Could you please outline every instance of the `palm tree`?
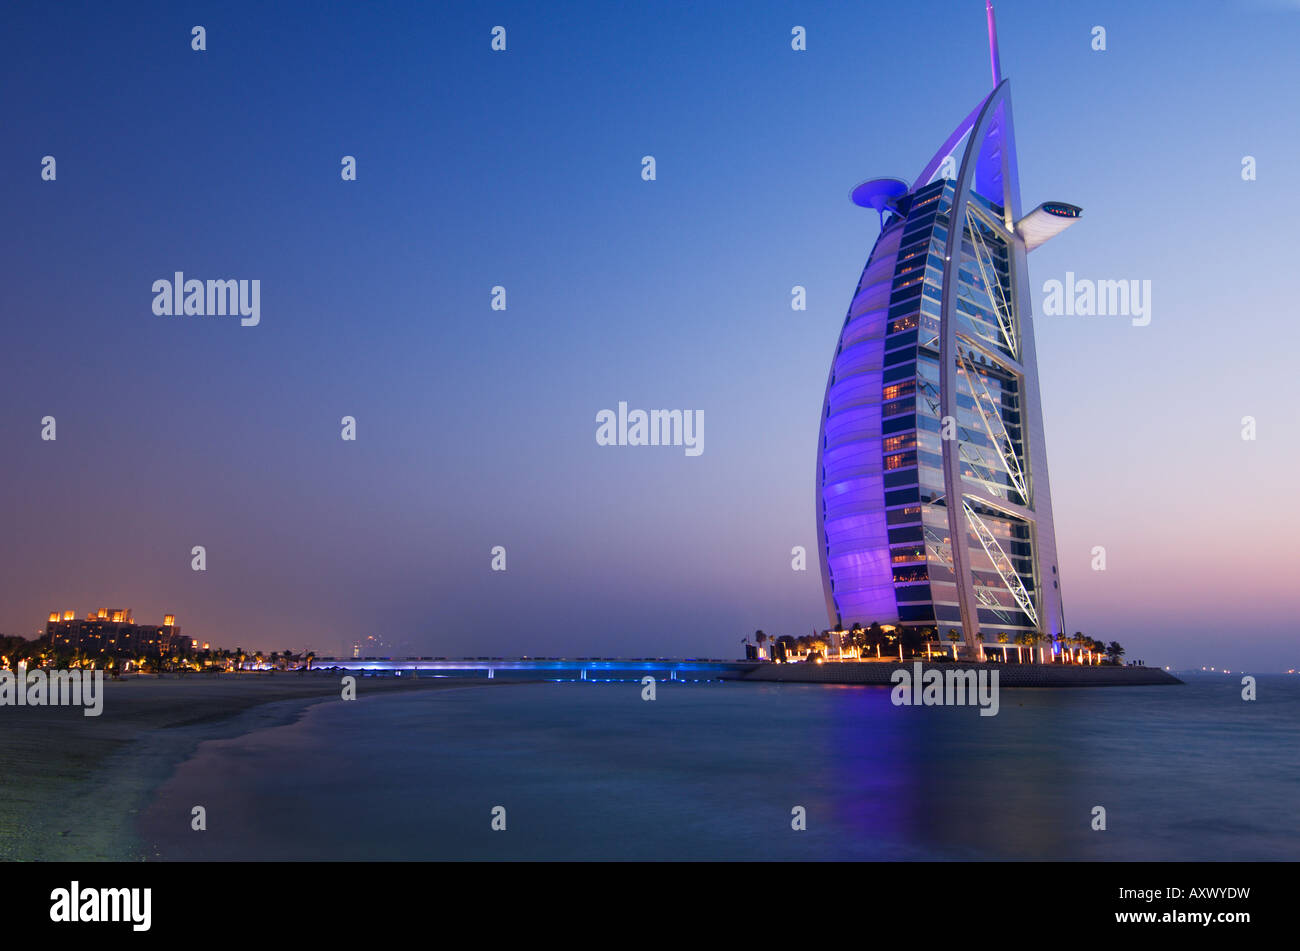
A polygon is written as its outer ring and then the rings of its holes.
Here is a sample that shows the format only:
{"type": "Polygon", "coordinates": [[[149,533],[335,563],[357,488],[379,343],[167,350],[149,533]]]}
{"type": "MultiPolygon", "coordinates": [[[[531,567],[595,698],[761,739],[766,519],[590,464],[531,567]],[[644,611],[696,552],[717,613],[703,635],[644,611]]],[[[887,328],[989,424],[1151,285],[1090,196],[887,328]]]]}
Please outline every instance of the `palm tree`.
{"type": "Polygon", "coordinates": [[[1116,641],[1112,641],[1106,648],[1106,653],[1114,663],[1118,664],[1125,653],[1125,649],[1116,641]]]}
{"type": "Polygon", "coordinates": [[[1006,645],[1010,642],[1010,636],[1006,632],[998,633],[997,642],[1001,645],[1003,645],[1003,662],[1007,663],[1007,649],[1006,645]]]}
{"type": "Polygon", "coordinates": [[[1025,632],[1017,633],[1015,640],[1017,647],[1018,663],[1023,665],[1023,647],[1032,645],[1031,635],[1025,632]]]}
{"type": "Polygon", "coordinates": [[[863,635],[865,646],[875,648],[877,659],[881,658],[881,647],[885,640],[885,635],[882,627],[877,621],[873,621],[868,627],[863,635]]]}
{"type": "Polygon", "coordinates": [[[947,639],[952,643],[953,659],[957,660],[956,645],[963,639],[961,634],[956,628],[950,628],[947,634],[947,639]]]}
{"type": "Polygon", "coordinates": [[[1077,643],[1080,654],[1080,662],[1082,662],[1085,652],[1088,656],[1088,661],[1091,665],[1091,648],[1092,642],[1091,638],[1079,632],[1077,635],[1077,643]]]}

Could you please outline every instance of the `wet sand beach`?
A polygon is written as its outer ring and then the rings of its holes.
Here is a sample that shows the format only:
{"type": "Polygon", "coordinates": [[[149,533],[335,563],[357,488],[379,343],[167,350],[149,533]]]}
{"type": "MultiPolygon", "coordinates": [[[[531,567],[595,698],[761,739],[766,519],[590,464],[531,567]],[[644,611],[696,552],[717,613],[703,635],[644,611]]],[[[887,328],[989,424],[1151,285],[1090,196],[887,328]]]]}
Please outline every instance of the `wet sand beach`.
{"type": "MultiPolygon", "coordinates": [[[[142,859],[133,821],[149,795],[203,740],[237,736],[255,729],[291,722],[312,704],[340,698],[341,671],[254,673],[126,678],[105,683],[102,716],[85,717],[81,707],[0,707],[0,860],[57,861],[142,859]]],[[[413,690],[450,689],[489,685],[488,680],[358,677],[357,698],[413,690]]]]}

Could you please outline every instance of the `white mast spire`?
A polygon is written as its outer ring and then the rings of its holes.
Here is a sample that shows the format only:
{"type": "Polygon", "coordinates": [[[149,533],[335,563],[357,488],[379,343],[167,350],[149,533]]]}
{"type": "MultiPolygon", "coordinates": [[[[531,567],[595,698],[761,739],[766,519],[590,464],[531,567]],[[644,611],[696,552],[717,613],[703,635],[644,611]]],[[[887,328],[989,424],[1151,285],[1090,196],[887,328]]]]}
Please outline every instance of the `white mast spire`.
{"type": "Polygon", "coordinates": [[[992,0],[986,0],[986,6],[991,64],[993,82],[995,88],[1002,80],[998,45],[994,10],[992,0]]]}

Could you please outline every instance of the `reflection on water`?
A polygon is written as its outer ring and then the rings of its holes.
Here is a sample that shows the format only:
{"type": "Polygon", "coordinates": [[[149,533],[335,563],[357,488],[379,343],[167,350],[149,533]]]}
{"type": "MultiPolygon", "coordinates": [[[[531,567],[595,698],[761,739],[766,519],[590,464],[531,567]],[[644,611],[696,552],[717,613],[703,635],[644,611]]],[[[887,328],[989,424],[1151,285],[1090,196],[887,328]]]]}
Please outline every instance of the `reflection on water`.
{"type": "Polygon", "coordinates": [[[980,718],[977,708],[894,707],[887,688],[760,684],[659,685],[657,701],[642,701],[640,684],[535,684],[405,695],[315,706],[299,723],[205,744],[161,790],[140,824],[148,856],[169,859],[1156,859],[1300,859],[1300,824],[1288,806],[1300,775],[1300,685],[1297,678],[1262,679],[1259,701],[1244,704],[1231,680],[1208,678],[1183,687],[1002,691],[999,715],[980,718]],[[208,832],[190,831],[190,809],[198,803],[207,807],[208,832]],[[506,807],[507,831],[491,831],[491,809],[506,807]],[[1091,830],[1092,807],[1107,809],[1107,831],[1091,830]],[[807,809],[807,831],[791,830],[791,809],[807,809]]]}

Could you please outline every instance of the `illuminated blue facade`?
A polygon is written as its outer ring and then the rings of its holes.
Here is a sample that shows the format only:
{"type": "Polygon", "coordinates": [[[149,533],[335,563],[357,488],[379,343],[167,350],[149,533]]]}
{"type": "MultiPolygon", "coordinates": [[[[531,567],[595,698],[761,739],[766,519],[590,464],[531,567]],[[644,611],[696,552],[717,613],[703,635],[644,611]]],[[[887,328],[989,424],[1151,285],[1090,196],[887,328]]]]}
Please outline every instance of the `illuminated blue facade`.
{"type": "Polygon", "coordinates": [[[1022,218],[1008,83],[1000,78],[991,7],[989,19],[995,88],[962,122],[911,185],[891,178],[870,181],[853,190],[853,201],[879,211],[882,227],[857,286],[840,335],[826,390],[818,452],[817,513],[822,575],[831,624],[886,622],[962,632],[971,657],[1002,634],[1059,636],[1064,629],[1025,254],[1079,218],[1077,206],[1048,202],[1022,218]]]}

